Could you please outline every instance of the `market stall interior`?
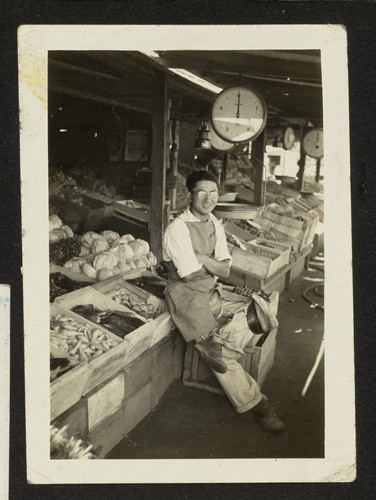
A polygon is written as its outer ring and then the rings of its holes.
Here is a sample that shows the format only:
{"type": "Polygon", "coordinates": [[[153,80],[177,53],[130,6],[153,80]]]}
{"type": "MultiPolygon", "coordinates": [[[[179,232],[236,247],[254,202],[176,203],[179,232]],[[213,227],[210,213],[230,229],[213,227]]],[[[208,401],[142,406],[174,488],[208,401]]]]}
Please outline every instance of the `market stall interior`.
{"type": "MultiPolygon", "coordinates": [[[[116,458],[122,458],[121,443],[138,424],[143,425],[166,406],[158,404],[170,385],[202,395],[222,393],[197,351],[189,342],[186,346],[165,307],[166,270],[162,261],[162,237],[165,229],[188,205],[187,175],[194,170],[208,170],[217,177],[221,193],[214,214],[222,222],[233,261],[230,276],[222,282],[223,289],[251,301],[260,296],[280,321],[280,326],[265,334],[256,333],[238,362],[261,384],[276,379],[276,370],[282,365],[286,383],[298,369],[274,361],[279,352],[288,357],[285,341],[291,349],[305,349],[304,343],[286,340],[286,326],[312,312],[311,337],[306,346],[318,351],[322,335],[324,282],[323,278],[324,174],[323,123],[320,51],[271,50],[267,51],[50,51],[48,68],[49,114],[49,167],[51,350],[51,422],[56,442],[56,428],[92,444],[96,457],[104,458],[117,446],[116,458]],[[293,289],[302,294],[301,312],[293,311],[293,289]]],[[[323,382],[322,363],[314,381],[319,387],[312,391],[319,416],[317,457],[323,454],[323,382]]],[[[282,456],[309,456],[303,430],[299,446],[282,451],[282,456]]],[[[217,456],[247,456],[247,450],[228,451],[216,450],[217,456]]],[[[251,456],[265,456],[256,437],[251,456]]],[[[297,378],[311,371],[306,356],[297,378]]],[[[124,447],[124,457],[131,458],[130,448],[124,447]]],[[[270,447],[271,458],[281,452],[270,447]]],[[[278,398],[288,404],[282,389],[278,398]]]]}

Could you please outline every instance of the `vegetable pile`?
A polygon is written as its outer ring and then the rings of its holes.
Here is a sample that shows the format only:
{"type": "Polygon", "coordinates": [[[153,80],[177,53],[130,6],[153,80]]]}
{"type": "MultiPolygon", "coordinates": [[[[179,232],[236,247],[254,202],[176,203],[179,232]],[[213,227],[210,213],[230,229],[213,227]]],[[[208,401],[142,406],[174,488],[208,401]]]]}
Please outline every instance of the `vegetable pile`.
{"type": "Polygon", "coordinates": [[[96,456],[93,450],[93,445],[83,441],[74,437],[68,437],[67,432],[67,425],[60,429],[53,425],[50,425],[50,459],[94,459],[96,456]]]}
{"type": "Polygon", "coordinates": [[[157,263],[156,257],[150,250],[148,242],[141,239],[135,239],[130,233],[122,236],[115,232],[108,230],[104,230],[99,234],[93,231],[86,232],[82,235],[81,242],[80,253],[78,257],[70,259],[65,263],[64,267],[72,272],[81,273],[94,279],[102,281],[111,277],[137,268],[141,268],[145,269],[154,267],[157,263]]]}
{"type": "Polygon", "coordinates": [[[58,314],[50,318],[50,344],[51,352],[60,352],[66,355],[72,367],[79,364],[83,364],[111,349],[119,343],[101,329],[93,327],[87,323],[83,325],[77,322],[72,318],[68,316],[58,314]]]}
{"type": "Polygon", "coordinates": [[[149,296],[147,299],[143,299],[139,297],[139,296],[124,288],[120,288],[111,292],[107,294],[110,298],[116,302],[126,306],[142,316],[147,319],[153,319],[162,313],[163,306],[153,296],[149,296]]]}

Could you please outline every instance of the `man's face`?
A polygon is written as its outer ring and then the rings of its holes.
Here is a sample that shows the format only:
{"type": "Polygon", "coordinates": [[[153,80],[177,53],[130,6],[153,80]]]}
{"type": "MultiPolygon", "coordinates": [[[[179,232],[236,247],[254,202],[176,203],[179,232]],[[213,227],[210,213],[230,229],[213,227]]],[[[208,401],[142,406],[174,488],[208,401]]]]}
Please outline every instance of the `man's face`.
{"type": "Polygon", "coordinates": [[[212,211],[215,207],[217,203],[218,199],[218,189],[216,183],[211,181],[203,180],[196,183],[196,185],[192,191],[191,211],[197,218],[201,218],[205,219],[212,211]]]}

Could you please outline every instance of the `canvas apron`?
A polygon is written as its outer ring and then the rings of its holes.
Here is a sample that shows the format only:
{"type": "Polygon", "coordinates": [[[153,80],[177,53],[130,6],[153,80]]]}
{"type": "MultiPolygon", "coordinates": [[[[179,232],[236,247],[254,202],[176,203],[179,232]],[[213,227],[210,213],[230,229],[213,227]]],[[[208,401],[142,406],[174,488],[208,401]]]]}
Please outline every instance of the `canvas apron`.
{"type": "MultiPolygon", "coordinates": [[[[211,339],[222,346],[222,359],[227,367],[226,374],[220,374],[213,371],[225,392],[238,412],[242,413],[250,409],[261,401],[262,395],[259,387],[255,380],[247,373],[237,361],[243,352],[243,348],[251,341],[253,334],[249,329],[246,318],[246,307],[242,307],[242,300],[239,304],[239,309],[225,326],[220,326],[213,315],[210,303],[210,293],[216,285],[216,279],[207,272],[201,276],[187,283],[179,277],[173,262],[169,260],[169,278],[166,290],[166,303],[174,322],[184,338],[188,342],[202,337],[211,339]]],[[[194,252],[202,254],[213,258],[216,241],[215,225],[211,220],[206,222],[186,222],[189,232],[194,252]]]]}

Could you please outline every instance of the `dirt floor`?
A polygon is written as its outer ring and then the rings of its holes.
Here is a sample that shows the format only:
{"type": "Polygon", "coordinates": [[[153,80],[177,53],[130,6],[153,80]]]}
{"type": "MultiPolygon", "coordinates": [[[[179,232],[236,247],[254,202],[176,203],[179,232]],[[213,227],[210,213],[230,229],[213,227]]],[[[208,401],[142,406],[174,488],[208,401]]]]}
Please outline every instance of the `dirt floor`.
{"type": "MultiPolygon", "coordinates": [[[[300,396],[302,389],[319,351],[324,329],[324,310],[312,306],[302,297],[302,293],[307,287],[318,284],[324,272],[313,268],[316,262],[312,262],[312,267],[295,280],[289,289],[280,295],[278,316],[279,326],[274,364],[264,383],[262,390],[275,406],[280,417],[286,425],[286,431],[278,435],[266,433],[255,421],[251,412],[240,415],[235,412],[226,396],[184,386],[180,380],[175,381],[166,392],[157,408],[152,412],[107,455],[108,459],[207,458],[320,458],[324,456],[324,364],[322,360],[305,397],[300,396]]],[[[312,290],[308,296],[321,305],[324,299],[312,290]]]]}

